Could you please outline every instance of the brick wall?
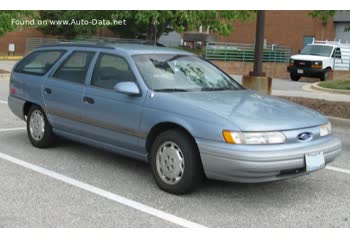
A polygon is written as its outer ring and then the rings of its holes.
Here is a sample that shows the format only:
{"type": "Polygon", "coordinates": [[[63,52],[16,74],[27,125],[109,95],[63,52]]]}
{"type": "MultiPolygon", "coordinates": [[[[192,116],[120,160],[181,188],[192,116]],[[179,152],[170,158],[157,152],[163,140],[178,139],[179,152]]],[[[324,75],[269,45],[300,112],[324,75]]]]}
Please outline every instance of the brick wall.
{"type": "MultiPolygon", "coordinates": [[[[330,18],[326,26],[323,26],[320,20],[308,16],[308,11],[282,11],[266,11],[265,24],[265,38],[269,44],[277,43],[281,45],[291,47],[293,52],[296,53],[304,47],[304,36],[313,36],[318,40],[333,40],[335,36],[335,26],[332,19],[330,18]]],[[[216,37],[218,41],[226,42],[245,43],[255,43],[255,30],[256,24],[254,19],[254,21],[242,23],[240,21],[233,24],[234,30],[235,31],[226,37],[220,36],[216,37]]]]}
{"type": "MultiPolygon", "coordinates": [[[[229,74],[240,75],[248,75],[251,70],[252,72],[253,68],[253,63],[248,63],[232,61],[210,61],[214,64],[220,68],[224,71],[229,74]]],[[[263,63],[263,70],[266,74],[268,76],[274,78],[284,78],[289,79],[289,74],[287,71],[287,63],[263,63]]]]}

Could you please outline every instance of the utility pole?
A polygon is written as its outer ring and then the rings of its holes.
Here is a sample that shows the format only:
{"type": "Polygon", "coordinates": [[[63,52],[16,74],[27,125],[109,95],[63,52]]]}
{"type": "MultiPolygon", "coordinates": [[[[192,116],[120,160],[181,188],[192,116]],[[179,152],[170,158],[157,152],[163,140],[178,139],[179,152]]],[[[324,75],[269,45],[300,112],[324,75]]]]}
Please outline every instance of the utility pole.
{"type": "Polygon", "coordinates": [[[242,83],[244,87],[260,92],[271,95],[272,89],[272,78],[266,76],[266,75],[263,71],[263,63],[264,43],[264,39],[265,17],[265,10],[257,10],[256,30],[255,53],[253,71],[250,71],[248,75],[243,76],[243,80],[242,83]]]}
{"type": "Polygon", "coordinates": [[[256,30],[255,51],[255,55],[253,71],[252,71],[248,74],[251,76],[266,76],[262,69],[263,56],[264,40],[265,17],[265,11],[263,10],[258,10],[257,13],[256,30]]]}

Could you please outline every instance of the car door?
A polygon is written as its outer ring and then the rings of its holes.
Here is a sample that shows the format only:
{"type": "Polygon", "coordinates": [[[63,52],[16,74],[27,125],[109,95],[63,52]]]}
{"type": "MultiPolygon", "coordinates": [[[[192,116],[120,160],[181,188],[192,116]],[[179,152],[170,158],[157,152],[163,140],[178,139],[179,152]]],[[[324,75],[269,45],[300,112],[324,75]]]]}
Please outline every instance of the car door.
{"type": "Polygon", "coordinates": [[[90,82],[87,86],[83,97],[85,101],[82,108],[82,118],[84,122],[90,126],[89,130],[85,130],[84,135],[89,138],[126,150],[137,152],[142,151],[141,147],[137,145],[139,139],[143,137],[143,133],[139,132],[139,124],[144,96],[132,96],[116,92],[113,87],[119,82],[137,82],[128,62],[125,58],[117,55],[106,53],[100,53],[96,61],[90,82]]]}
{"type": "Polygon", "coordinates": [[[85,88],[85,84],[86,76],[95,52],[89,51],[73,51],[63,62],[51,76],[45,81],[43,89],[46,111],[52,124],[55,129],[75,134],[79,134],[79,131],[81,123],[81,115],[82,99],[85,88]]]}

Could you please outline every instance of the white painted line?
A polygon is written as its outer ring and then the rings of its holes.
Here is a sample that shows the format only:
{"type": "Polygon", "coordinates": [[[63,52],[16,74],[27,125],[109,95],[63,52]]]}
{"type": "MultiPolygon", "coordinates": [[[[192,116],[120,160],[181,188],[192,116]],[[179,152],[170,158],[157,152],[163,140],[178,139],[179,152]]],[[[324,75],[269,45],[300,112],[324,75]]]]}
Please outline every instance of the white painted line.
{"type": "Polygon", "coordinates": [[[350,174],[350,170],[340,168],[331,166],[326,166],[326,169],[333,171],[339,172],[347,174],[350,174]]]}
{"type": "Polygon", "coordinates": [[[27,128],[23,127],[20,127],[22,128],[8,128],[0,129],[0,132],[4,132],[13,131],[25,130],[27,128]]]}
{"type": "Polygon", "coordinates": [[[107,191],[96,187],[91,185],[55,172],[33,164],[27,162],[16,158],[6,154],[0,152],[0,159],[7,161],[31,170],[38,173],[45,175],[52,178],[79,188],[106,198],[124,205],[159,218],[165,220],[183,227],[199,228],[199,227],[203,228],[204,226],[190,221],[176,216],[143,204],[135,201],[113,193],[107,191]]]}
{"type": "Polygon", "coordinates": [[[0,103],[5,104],[7,104],[9,102],[1,100],[0,99],[0,103]]]}

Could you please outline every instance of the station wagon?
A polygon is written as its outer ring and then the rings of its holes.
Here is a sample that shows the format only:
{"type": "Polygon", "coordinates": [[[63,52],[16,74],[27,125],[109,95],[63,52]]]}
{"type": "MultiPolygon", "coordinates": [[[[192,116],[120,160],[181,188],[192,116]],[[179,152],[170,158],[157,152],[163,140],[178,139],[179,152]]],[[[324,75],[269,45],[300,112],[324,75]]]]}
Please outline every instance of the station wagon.
{"type": "Polygon", "coordinates": [[[204,178],[238,182],[266,182],[304,175],[323,168],[341,153],[341,141],[331,133],[331,124],[326,117],[315,111],[287,101],[245,89],[231,77],[211,63],[186,51],[161,47],[136,44],[110,43],[67,43],[39,47],[18,62],[11,73],[8,102],[10,108],[14,114],[26,121],[28,137],[34,147],[45,148],[53,146],[57,136],[66,138],[150,163],[152,173],[158,186],[165,191],[176,194],[183,194],[194,190],[204,178]]]}

